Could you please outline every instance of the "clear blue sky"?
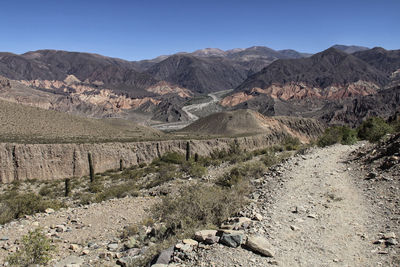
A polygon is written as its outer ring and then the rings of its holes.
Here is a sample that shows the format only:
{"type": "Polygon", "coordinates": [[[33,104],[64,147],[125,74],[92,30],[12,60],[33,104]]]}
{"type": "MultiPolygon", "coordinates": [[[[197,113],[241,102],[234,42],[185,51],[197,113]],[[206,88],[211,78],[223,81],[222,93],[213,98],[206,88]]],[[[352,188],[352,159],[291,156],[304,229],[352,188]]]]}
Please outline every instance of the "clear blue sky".
{"type": "Polygon", "coordinates": [[[400,49],[400,0],[281,0],[277,1],[259,0],[213,0],[145,0],[141,1],[113,0],[4,0],[1,5],[0,26],[0,51],[19,53],[40,49],[53,49],[90,52],[132,60],[151,58],[164,54],[170,54],[181,51],[191,51],[207,47],[217,47],[223,49],[261,45],[277,49],[291,48],[304,52],[318,52],[334,44],[353,44],[371,47],[380,46],[389,49],[400,49]]]}

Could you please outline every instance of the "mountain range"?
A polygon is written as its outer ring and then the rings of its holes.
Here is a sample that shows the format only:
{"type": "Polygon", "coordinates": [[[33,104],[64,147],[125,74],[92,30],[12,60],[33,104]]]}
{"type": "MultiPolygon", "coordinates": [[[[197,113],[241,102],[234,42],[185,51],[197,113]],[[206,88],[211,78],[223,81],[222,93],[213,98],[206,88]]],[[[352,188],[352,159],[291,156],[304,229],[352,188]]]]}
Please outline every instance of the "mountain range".
{"type": "MultiPolygon", "coordinates": [[[[359,46],[334,45],[330,48],[314,55],[293,50],[274,50],[268,47],[256,46],[244,49],[223,50],[214,48],[207,48],[188,53],[179,53],[167,56],[160,56],[152,60],[132,61],[107,57],[96,54],[53,50],[39,50],[19,55],[5,52],[0,54],[0,76],[4,77],[0,86],[0,98],[18,103],[95,117],[120,117],[142,122],[184,121],[190,118],[182,108],[188,100],[205,94],[228,89],[234,89],[231,93],[223,98],[219,103],[225,110],[244,108],[252,108],[266,115],[289,115],[317,117],[327,122],[346,122],[346,118],[341,119],[328,115],[340,108],[343,103],[348,107],[351,100],[367,97],[357,103],[371,103],[370,96],[379,96],[383,90],[391,90],[396,94],[400,78],[400,50],[371,49],[359,46]]],[[[357,123],[360,119],[352,119],[352,123],[357,123]]]]}

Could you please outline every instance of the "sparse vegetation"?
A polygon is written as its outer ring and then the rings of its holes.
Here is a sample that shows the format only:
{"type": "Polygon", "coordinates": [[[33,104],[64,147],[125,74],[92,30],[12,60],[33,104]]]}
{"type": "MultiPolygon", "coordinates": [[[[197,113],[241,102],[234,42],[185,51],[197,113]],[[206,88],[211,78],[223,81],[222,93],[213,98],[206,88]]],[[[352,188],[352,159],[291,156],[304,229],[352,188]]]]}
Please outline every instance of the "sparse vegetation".
{"type": "Polygon", "coordinates": [[[44,265],[48,263],[51,258],[52,253],[55,251],[55,246],[53,246],[48,238],[43,234],[41,229],[38,228],[33,231],[30,231],[27,235],[23,236],[22,241],[22,245],[20,250],[10,255],[7,260],[13,266],[30,266],[33,264],[37,264],[44,265]]]}
{"type": "Polygon", "coordinates": [[[217,180],[217,184],[222,186],[229,187],[234,187],[242,183],[244,179],[248,180],[249,179],[255,179],[260,178],[266,169],[266,167],[263,163],[258,161],[259,162],[256,162],[241,164],[235,167],[229,172],[227,173],[217,180]]]}
{"type": "Polygon", "coordinates": [[[371,142],[376,142],[378,141],[385,135],[393,132],[393,128],[386,121],[381,118],[377,117],[373,117],[369,118],[360,125],[358,129],[358,136],[360,139],[367,140],[371,142]]]}
{"type": "Polygon", "coordinates": [[[18,219],[25,215],[31,215],[38,212],[43,212],[47,208],[60,209],[58,208],[64,207],[62,203],[56,200],[46,200],[41,196],[34,193],[19,193],[16,191],[10,191],[0,196],[0,224],[6,223],[14,219],[18,219]]]}
{"type": "Polygon", "coordinates": [[[299,138],[291,136],[288,136],[283,140],[282,145],[283,146],[285,150],[298,150],[300,148],[301,144],[299,138]]]}
{"type": "Polygon", "coordinates": [[[334,144],[339,143],[346,145],[350,145],[355,143],[357,140],[357,131],[348,127],[349,126],[333,126],[331,127],[326,129],[323,135],[319,138],[317,142],[318,146],[322,147],[329,146],[334,144]]]}

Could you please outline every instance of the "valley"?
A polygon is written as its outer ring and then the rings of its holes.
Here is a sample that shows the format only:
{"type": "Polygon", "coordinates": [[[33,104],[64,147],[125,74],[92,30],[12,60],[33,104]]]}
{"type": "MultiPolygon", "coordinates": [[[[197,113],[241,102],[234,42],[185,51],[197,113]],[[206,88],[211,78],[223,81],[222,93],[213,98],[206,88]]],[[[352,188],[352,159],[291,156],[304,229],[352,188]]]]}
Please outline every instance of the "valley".
{"type": "Polygon", "coordinates": [[[23,244],[24,238],[34,245],[36,239],[51,244],[46,248],[51,255],[44,264],[51,266],[153,266],[157,267],[224,266],[397,266],[399,262],[398,182],[399,178],[400,50],[355,46],[335,45],[318,53],[310,54],[289,49],[277,50],[262,46],[227,50],[209,48],[163,56],[148,60],[130,61],[96,54],[55,50],[39,50],[20,54],[0,53],[0,260],[1,266],[22,265],[29,244],[23,244]]]}
{"type": "Polygon", "coordinates": [[[179,130],[186,127],[193,122],[199,119],[199,116],[204,117],[210,114],[223,110],[218,104],[222,96],[228,93],[233,90],[224,90],[218,92],[207,94],[208,98],[201,100],[201,103],[194,104],[190,104],[182,107],[182,111],[185,112],[188,118],[188,121],[181,122],[177,122],[158,124],[150,125],[159,130],[170,132],[169,131],[179,130]]]}

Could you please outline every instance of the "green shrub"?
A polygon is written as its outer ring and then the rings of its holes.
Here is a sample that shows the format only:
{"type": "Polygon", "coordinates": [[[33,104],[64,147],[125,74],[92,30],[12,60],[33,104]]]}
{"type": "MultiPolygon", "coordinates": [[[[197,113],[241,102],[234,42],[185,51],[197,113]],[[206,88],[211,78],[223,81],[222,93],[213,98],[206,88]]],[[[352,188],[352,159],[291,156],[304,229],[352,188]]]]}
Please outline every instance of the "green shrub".
{"type": "Polygon", "coordinates": [[[346,145],[352,145],[356,143],[358,141],[357,136],[357,131],[348,127],[344,126],[341,130],[342,136],[341,144],[346,145]]]}
{"type": "Polygon", "coordinates": [[[103,191],[104,191],[104,185],[97,179],[95,179],[93,183],[92,181],[89,185],[88,191],[92,193],[99,193],[103,191]]]}
{"type": "MultiPolygon", "coordinates": [[[[186,160],[185,156],[184,155],[177,152],[168,152],[161,156],[162,157],[158,160],[166,163],[177,164],[181,164],[185,162],[186,160]]],[[[157,159],[156,162],[158,161],[157,159]]]]}
{"type": "Polygon", "coordinates": [[[227,187],[233,187],[243,182],[243,180],[248,180],[251,178],[260,178],[264,172],[265,170],[265,166],[260,162],[251,162],[253,163],[242,164],[231,169],[231,171],[225,174],[217,180],[216,184],[219,185],[227,187]]]}
{"type": "Polygon", "coordinates": [[[39,227],[37,230],[31,231],[26,235],[22,239],[22,246],[20,250],[10,255],[7,259],[11,265],[16,266],[28,266],[32,264],[39,264],[44,265],[48,263],[51,258],[51,254],[55,251],[55,247],[51,244],[49,239],[43,234],[41,229],[39,227]]]}
{"type": "Polygon", "coordinates": [[[367,140],[371,142],[376,142],[380,140],[383,136],[389,133],[393,132],[393,128],[381,118],[377,117],[373,117],[369,118],[360,125],[358,129],[358,136],[360,139],[367,140]]]}
{"type": "Polygon", "coordinates": [[[182,170],[188,174],[192,177],[196,178],[200,178],[207,174],[207,168],[201,165],[196,162],[189,161],[182,165],[182,170]]]}
{"type": "Polygon", "coordinates": [[[282,145],[283,146],[285,150],[298,150],[300,148],[301,144],[299,138],[291,136],[288,136],[283,140],[282,145]]]}
{"type": "Polygon", "coordinates": [[[357,132],[354,130],[346,126],[333,126],[331,127],[326,129],[323,135],[318,139],[317,144],[318,146],[323,147],[332,145],[338,143],[344,144],[345,145],[349,145],[354,144],[357,140],[357,132]]]}
{"type": "Polygon", "coordinates": [[[263,162],[266,167],[270,167],[278,163],[279,161],[278,156],[277,158],[276,154],[274,150],[270,150],[264,154],[261,158],[261,162],[263,162]]]}
{"type": "Polygon", "coordinates": [[[55,200],[46,200],[41,196],[34,193],[28,193],[22,194],[12,191],[2,196],[1,195],[0,200],[2,203],[1,207],[0,224],[6,223],[14,219],[18,219],[25,215],[31,215],[35,213],[42,212],[47,208],[59,209],[59,208],[63,207],[63,204],[55,200]]]}
{"type": "Polygon", "coordinates": [[[94,200],[96,202],[100,202],[108,200],[114,198],[122,198],[129,195],[133,196],[137,196],[137,189],[138,191],[136,184],[133,182],[130,182],[119,185],[117,185],[109,187],[100,192],[95,195],[94,200]]]}
{"type": "Polygon", "coordinates": [[[187,187],[180,190],[178,195],[172,195],[164,197],[161,204],[154,207],[153,210],[155,217],[165,224],[167,229],[171,229],[171,232],[178,236],[184,233],[189,234],[193,234],[195,230],[207,227],[215,228],[228,218],[240,210],[246,202],[245,197],[249,190],[246,184],[244,183],[234,189],[235,190],[211,186],[199,185],[187,187]]]}
{"type": "Polygon", "coordinates": [[[180,178],[182,175],[182,173],[178,171],[178,167],[175,165],[168,164],[164,163],[161,163],[158,167],[154,169],[153,173],[157,173],[156,177],[155,177],[150,181],[145,186],[147,189],[155,187],[165,183],[172,180],[176,178],[180,178]]]}

